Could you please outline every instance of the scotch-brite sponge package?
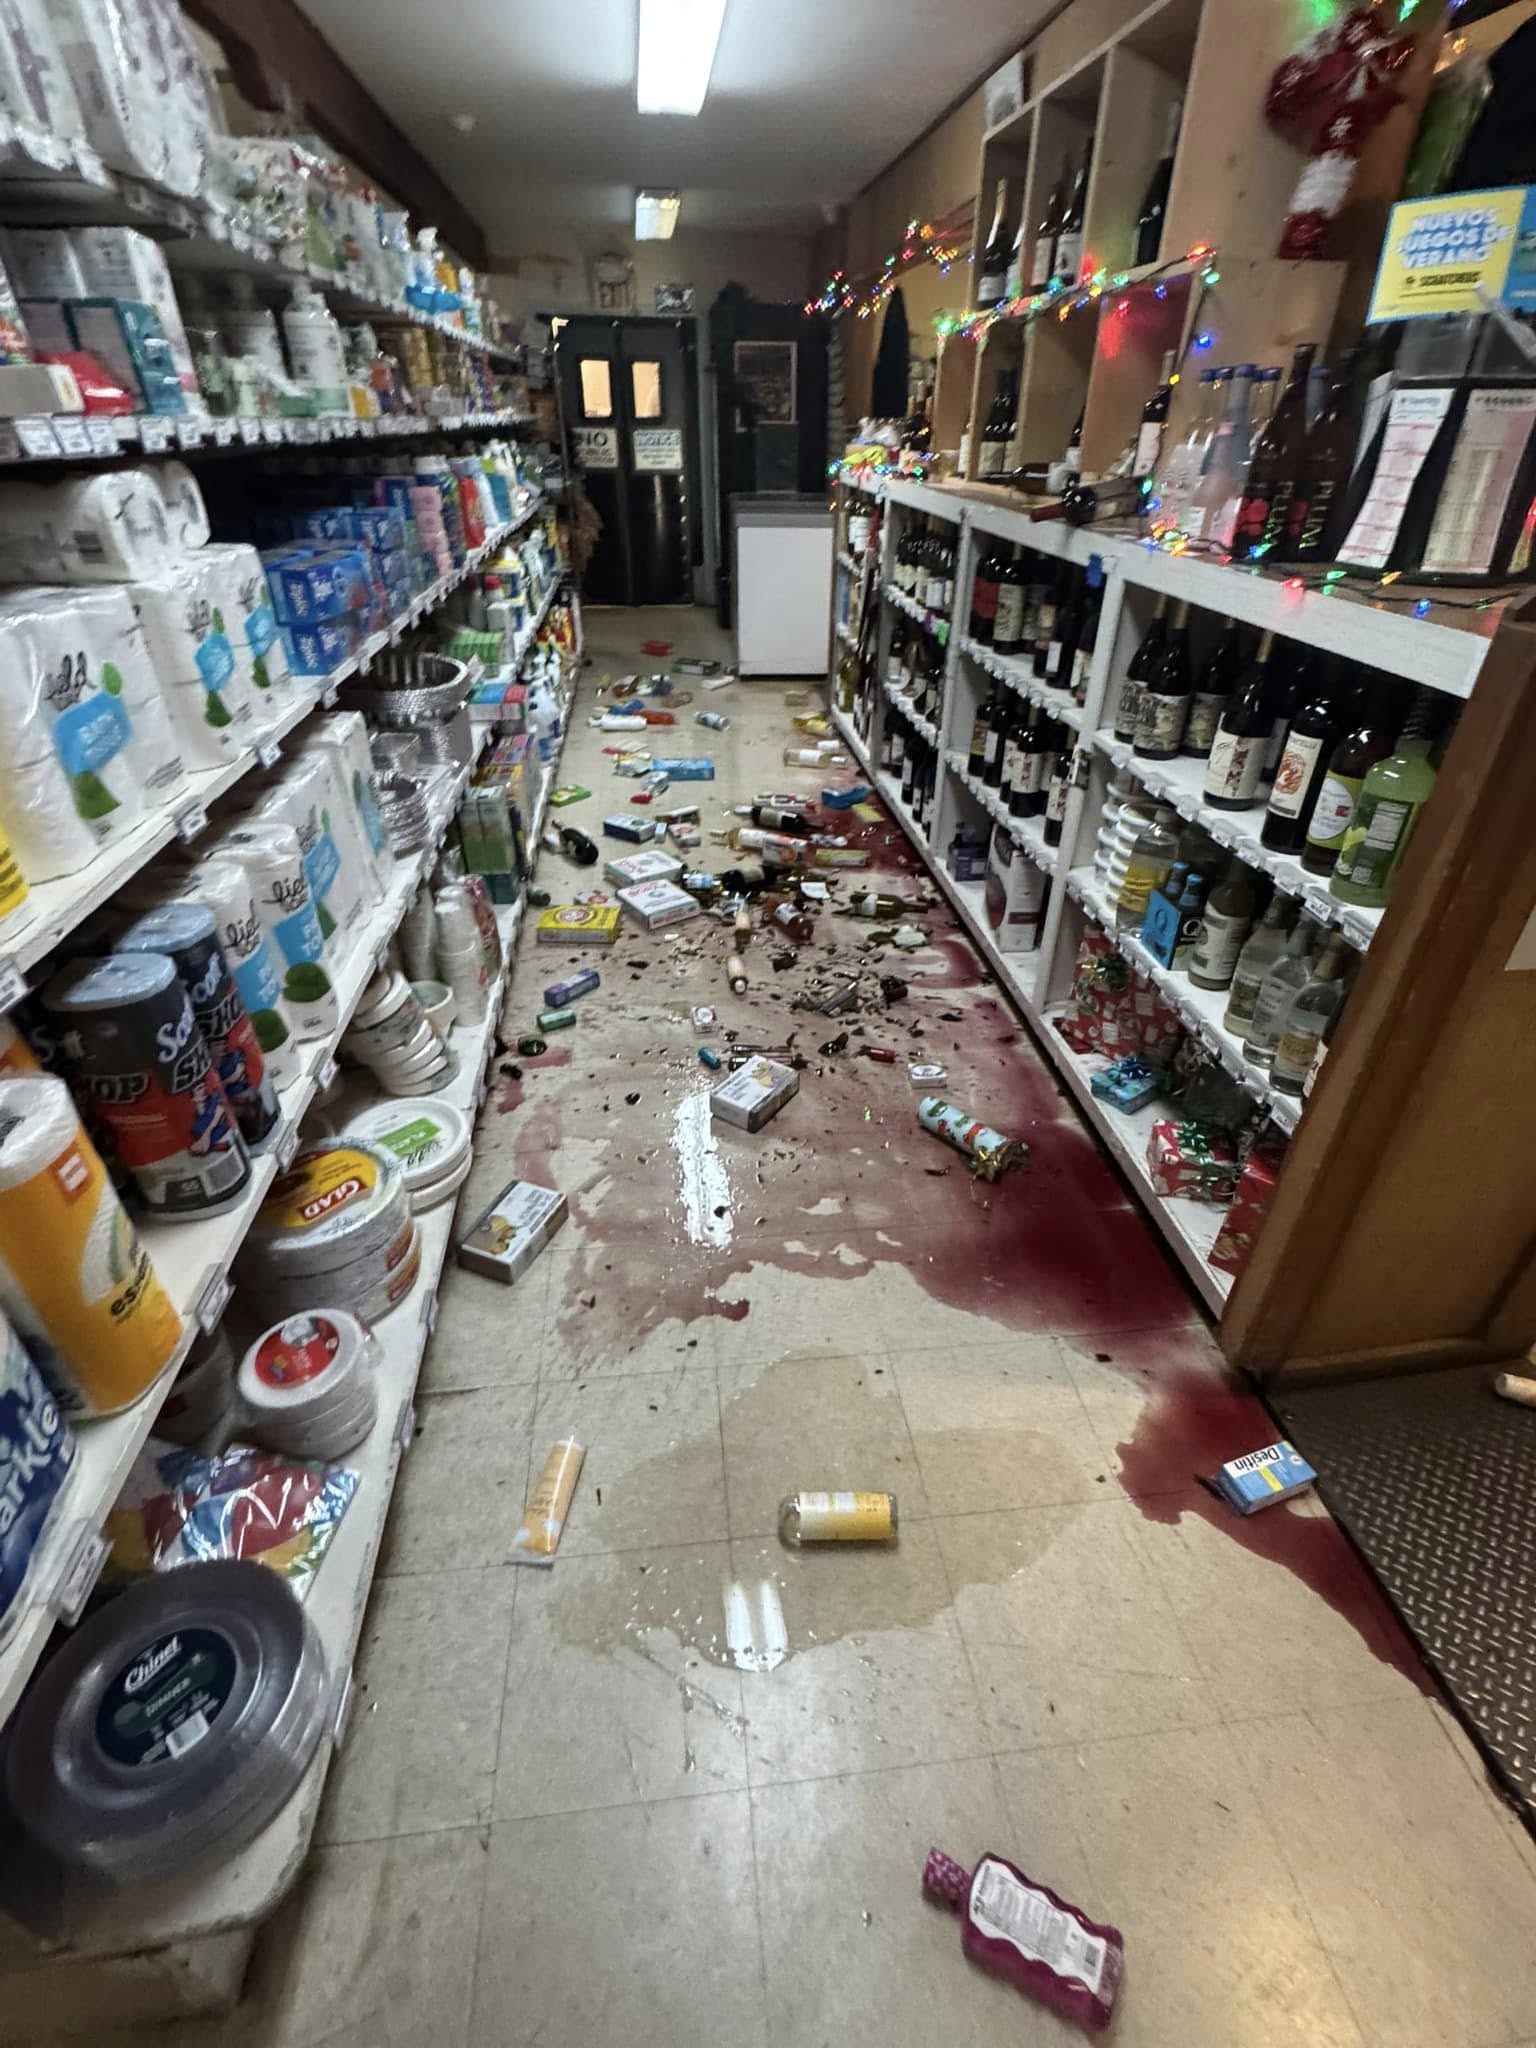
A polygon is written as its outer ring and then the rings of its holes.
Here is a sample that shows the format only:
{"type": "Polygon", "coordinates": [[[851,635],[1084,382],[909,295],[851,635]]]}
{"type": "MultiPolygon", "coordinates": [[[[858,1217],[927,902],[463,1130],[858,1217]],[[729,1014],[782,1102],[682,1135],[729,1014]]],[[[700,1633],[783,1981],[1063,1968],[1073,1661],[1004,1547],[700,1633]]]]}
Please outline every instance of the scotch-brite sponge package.
{"type": "Polygon", "coordinates": [[[10,485],[0,497],[0,581],[74,584],[115,583],[158,574],[177,559],[163,497],[151,470],[133,469],[67,479],[53,484],[10,485]]]}
{"type": "Polygon", "coordinates": [[[0,715],[7,743],[0,757],[0,817],[24,873],[35,882],[78,871],[100,846],[122,836],[142,816],[143,796],[131,751],[134,729],[119,671],[103,663],[91,641],[87,623],[73,607],[30,602],[24,593],[0,603],[0,715]]]}
{"type": "Polygon", "coordinates": [[[250,671],[238,662],[229,629],[240,632],[240,622],[226,617],[224,574],[206,549],[186,555],[172,570],[130,584],[129,593],[163,686],[173,722],[190,767],[218,767],[246,750],[258,726],[250,671]]]}

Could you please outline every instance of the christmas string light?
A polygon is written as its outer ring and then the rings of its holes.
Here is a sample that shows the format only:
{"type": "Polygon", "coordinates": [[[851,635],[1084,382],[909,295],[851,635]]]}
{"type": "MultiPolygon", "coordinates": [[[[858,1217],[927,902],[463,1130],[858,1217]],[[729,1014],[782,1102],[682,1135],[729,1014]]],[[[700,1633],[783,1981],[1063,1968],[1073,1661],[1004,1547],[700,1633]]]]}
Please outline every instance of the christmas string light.
{"type": "MultiPolygon", "coordinates": [[[[960,315],[943,315],[935,324],[941,338],[957,332],[973,340],[1001,321],[1024,327],[1049,313],[1064,321],[1074,313],[1098,304],[1106,292],[1115,295],[1151,282],[1158,300],[1167,300],[1168,288],[1162,280],[1175,272],[1198,275],[1202,295],[1221,280],[1213,259],[1215,252],[1210,244],[1198,243],[1181,257],[1135,271],[1112,271],[1106,267],[1083,272],[1076,280],[1053,279],[1044,291],[1001,301],[994,307],[960,315]]],[[[1216,337],[1205,334],[1196,345],[1209,348],[1216,337]]]]}
{"type": "MultiPolygon", "coordinates": [[[[1412,590],[1398,594],[1391,589],[1405,573],[1395,569],[1373,574],[1332,565],[1311,573],[1288,568],[1281,583],[1283,592],[1298,599],[1308,592],[1332,597],[1342,588],[1382,605],[1409,607],[1414,618],[1426,619],[1436,610],[1482,612],[1495,608],[1530,586],[1507,586],[1474,598],[1428,597],[1412,590]]],[[[1205,560],[1213,565],[1272,576],[1275,572],[1259,558],[1268,550],[1256,548],[1247,559],[1239,559],[1218,543],[1195,540],[1172,528],[1143,535],[1142,544],[1150,551],[1205,560]]],[[[1158,501],[1149,498],[1145,510],[1155,510],[1158,501]]],[[[1116,529],[1110,524],[1104,531],[1112,536],[1116,529]]]]}
{"type": "Polygon", "coordinates": [[[899,249],[888,254],[880,267],[860,280],[851,280],[842,268],[833,272],[818,296],[803,303],[805,314],[827,313],[837,317],[849,312],[862,319],[873,316],[895,290],[899,273],[920,263],[934,262],[944,276],[970,244],[965,225],[969,218],[969,207],[936,223],[909,219],[899,249]]]}

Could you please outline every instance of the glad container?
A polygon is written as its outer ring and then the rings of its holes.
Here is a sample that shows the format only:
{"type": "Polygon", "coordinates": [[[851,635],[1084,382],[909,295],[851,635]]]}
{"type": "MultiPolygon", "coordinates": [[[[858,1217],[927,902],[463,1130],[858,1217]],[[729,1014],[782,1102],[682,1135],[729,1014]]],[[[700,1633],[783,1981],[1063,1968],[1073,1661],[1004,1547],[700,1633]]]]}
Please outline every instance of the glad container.
{"type": "Polygon", "coordinates": [[[413,1282],[420,1249],[412,1223],[410,1196],[402,1169],[384,1149],[364,1142],[336,1142],[305,1149],[276,1181],[253,1226],[240,1258],[241,1283],[254,1288],[264,1306],[281,1316],[311,1306],[341,1307],[371,1320],[395,1305],[413,1282]]]}

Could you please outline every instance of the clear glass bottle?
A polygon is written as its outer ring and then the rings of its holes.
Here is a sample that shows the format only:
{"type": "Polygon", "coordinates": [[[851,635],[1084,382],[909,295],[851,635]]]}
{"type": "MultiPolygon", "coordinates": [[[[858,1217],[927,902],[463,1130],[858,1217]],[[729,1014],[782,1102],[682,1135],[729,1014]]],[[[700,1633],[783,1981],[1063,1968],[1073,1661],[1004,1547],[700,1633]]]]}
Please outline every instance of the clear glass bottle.
{"type": "Polygon", "coordinates": [[[1211,990],[1223,990],[1230,985],[1245,938],[1251,928],[1256,898],[1250,872],[1238,858],[1231,859],[1224,877],[1209,896],[1189,960],[1189,979],[1197,986],[1211,990]]]}
{"type": "Polygon", "coordinates": [[[1289,1005],[1272,1057],[1271,1080],[1278,1091],[1297,1098],[1303,1094],[1324,1027],[1343,999],[1345,972],[1349,950],[1341,935],[1331,932],[1313,964],[1310,979],[1289,1005]]]}
{"type": "Polygon", "coordinates": [[[1245,1057],[1260,1066],[1269,1066],[1291,1004],[1310,979],[1309,961],[1318,930],[1315,920],[1303,914],[1291,934],[1285,951],[1265,976],[1255,1001],[1252,1020],[1244,1036],[1245,1057]]]}
{"type": "Polygon", "coordinates": [[[1252,363],[1235,366],[1226,389],[1226,404],[1207,453],[1200,478],[1190,498],[1182,527],[1193,538],[1202,539],[1222,547],[1228,547],[1252,456],[1251,411],[1256,368],[1252,363]]]}
{"type": "Polygon", "coordinates": [[[1176,813],[1169,807],[1158,807],[1151,823],[1136,837],[1116,903],[1115,922],[1117,931],[1140,932],[1151,893],[1165,881],[1177,856],[1176,813]]]}
{"type": "Polygon", "coordinates": [[[1438,719],[1433,691],[1417,692],[1394,751],[1371,767],[1363,782],[1354,814],[1345,833],[1329,888],[1338,899],[1367,908],[1381,908],[1388,902],[1417,820],[1433,789],[1437,772],[1430,758],[1438,719]]]}
{"type": "Polygon", "coordinates": [[[1242,1039],[1251,1025],[1255,1006],[1264,978],[1284,952],[1288,942],[1290,900],[1277,890],[1271,897],[1258,926],[1252,932],[1242,947],[1232,977],[1223,1021],[1225,1028],[1242,1039]]]}

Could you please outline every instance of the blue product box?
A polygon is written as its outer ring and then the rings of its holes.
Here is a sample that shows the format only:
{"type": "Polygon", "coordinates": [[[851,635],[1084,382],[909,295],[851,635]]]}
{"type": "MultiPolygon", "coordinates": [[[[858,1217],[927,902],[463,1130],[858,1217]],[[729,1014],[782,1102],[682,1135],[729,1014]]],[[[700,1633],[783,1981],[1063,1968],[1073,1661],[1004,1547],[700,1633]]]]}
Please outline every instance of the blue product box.
{"type": "Polygon", "coordinates": [[[299,525],[304,539],[321,544],[343,543],[354,538],[349,526],[349,514],[345,507],[329,506],[310,510],[302,515],[299,525]]]}
{"type": "Polygon", "coordinates": [[[187,409],[172,353],[157,313],[144,302],[104,297],[67,301],[67,310],[78,347],[98,356],[114,377],[129,393],[140,393],[145,410],[155,415],[183,415],[187,409]]]}
{"type": "Polygon", "coordinates": [[[489,476],[489,484],[498,522],[503,524],[510,523],[513,513],[510,487],[506,478],[497,471],[492,471],[489,476]]]}
{"type": "Polygon", "coordinates": [[[376,505],[346,509],[341,515],[346,525],[346,537],[367,546],[377,552],[391,552],[405,549],[407,520],[397,508],[376,505]]]}
{"type": "Polygon", "coordinates": [[[1137,1055],[1128,1055],[1116,1059],[1110,1066],[1093,1076],[1090,1083],[1093,1094],[1125,1113],[1134,1112],[1156,1096],[1166,1084],[1164,1074],[1137,1055]]]}
{"type": "Polygon", "coordinates": [[[326,676],[355,652],[362,636],[349,621],[331,621],[298,626],[284,625],[281,636],[288,654],[290,668],[294,673],[307,676],[326,676]]]}
{"type": "Polygon", "coordinates": [[[585,969],[566,979],[547,986],[544,992],[545,1003],[548,1007],[557,1009],[565,1007],[580,997],[597,990],[601,986],[600,975],[595,969],[585,969]]]}
{"type": "Polygon", "coordinates": [[[676,781],[713,781],[715,777],[715,765],[712,757],[686,758],[668,758],[654,757],[651,766],[654,771],[676,781]]]}
{"type": "Polygon", "coordinates": [[[386,550],[374,547],[369,550],[376,576],[387,587],[395,585],[409,586],[411,571],[410,559],[404,548],[386,550]]]}
{"type": "Polygon", "coordinates": [[[1223,1464],[1214,1481],[1222,1496],[1241,1514],[1247,1515],[1289,1499],[1313,1485],[1317,1474],[1288,1441],[1282,1440],[1223,1464]]]}
{"type": "Polygon", "coordinates": [[[1160,890],[1150,892],[1139,937],[1143,946],[1163,966],[1170,967],[1179,941],[1182,920],[1178,905],[1160,890]]]}
{"type": "Polygon", "coordinates": [[[301,625],[348,618],[366,618],[376,601],[365,550],[350,546],[314,545],[270,552],[265,558],[276,612],[284,624],[301,625]]]}
{"type": "Polygon", "coordinates": [[[604,835],[637,844],[647,843],[657,836],[658,826],[648,819],[637,818],[629,814],[616,814],[604,818],[602,825],[604,835]]]}

